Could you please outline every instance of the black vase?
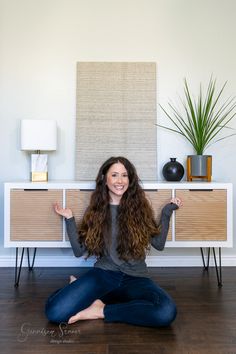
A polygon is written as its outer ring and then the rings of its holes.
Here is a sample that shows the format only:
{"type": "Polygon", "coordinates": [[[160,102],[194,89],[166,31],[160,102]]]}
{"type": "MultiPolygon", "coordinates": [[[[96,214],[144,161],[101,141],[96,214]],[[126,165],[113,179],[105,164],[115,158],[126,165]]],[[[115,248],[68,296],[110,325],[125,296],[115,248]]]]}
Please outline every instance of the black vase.
{"type": "Polygon", "coordinates": [[[168,181],[180,181],[182,178],[184,174],[184,168],[180,163],[176,161],[176,158],[170,158],[170,162],[166,163],[163,167],[162,173],[163,173],[164,178],[168,181]]]}

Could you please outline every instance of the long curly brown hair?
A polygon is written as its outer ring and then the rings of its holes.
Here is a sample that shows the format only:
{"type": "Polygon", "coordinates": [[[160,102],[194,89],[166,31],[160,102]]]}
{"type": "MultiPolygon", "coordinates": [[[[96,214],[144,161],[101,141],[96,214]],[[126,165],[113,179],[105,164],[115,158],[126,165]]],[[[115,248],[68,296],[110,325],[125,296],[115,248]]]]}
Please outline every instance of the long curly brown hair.
{"type": "Polygon", "coordinates": [[[124,260],[137,259],[141,259],[145,257],[146,252],[150,246],[150,237],[159,233],[160,229],[155,220],[152,208],[145,196],[144,191],[140,185],[140,181],[134,166],[129,160],[120,156],[110,158],[101,166],[96,179],[96,187],[91,196],[90,204],[85,213],[81,223],[78,225],[79,241],[85,243],[88,251],[88,256],[93,255],[100,257],[104,254],[106,239],[109,243],[111,219],[109,204],[110,201],[108,188],[106,184],[107,172],[112,165],[119,162],[123,164],[126,169],[128,174],[129,184],[128,188],[122,197],[118,209],[118,217],[117,215],[118,230],[117,251],[120,258],[124,260]]]}

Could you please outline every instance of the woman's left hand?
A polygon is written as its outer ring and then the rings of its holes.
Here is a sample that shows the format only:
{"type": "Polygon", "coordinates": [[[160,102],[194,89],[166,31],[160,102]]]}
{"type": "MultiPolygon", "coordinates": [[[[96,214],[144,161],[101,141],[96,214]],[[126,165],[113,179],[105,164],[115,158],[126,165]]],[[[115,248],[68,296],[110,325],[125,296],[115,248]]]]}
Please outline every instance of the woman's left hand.
{"type": "Polygon", "coordinates": [[[170,202],[175,204],[179,207],[183,206],[182,200],[178,197],[173,197],[175,198],[172,198],[170,202]]]}

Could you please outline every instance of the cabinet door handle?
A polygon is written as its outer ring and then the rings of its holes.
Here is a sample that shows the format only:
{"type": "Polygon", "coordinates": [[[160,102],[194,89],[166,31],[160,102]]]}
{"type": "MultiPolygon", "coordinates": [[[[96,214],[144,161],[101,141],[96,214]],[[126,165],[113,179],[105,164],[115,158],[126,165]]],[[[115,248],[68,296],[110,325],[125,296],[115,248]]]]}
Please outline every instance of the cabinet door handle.
{"type": "Polygon", "coordinates": [[[206,192],[210,192],[214,190],[212,189],[189,189],[189,191],[196,192],[201,191],[206,192]]]}
{"type": "Polygon", "coordinates": [[[79,191],[82,191],[80,192],[85,191],[86,191],[90,192],[96,190],[94,189],[79,189],[79,191]]]}
{"type": "Polygon", "coordinates": [[[158,189],[144,189],[145,193],[146,191],[149,192],[149,191],[152,192],[158,192],[158,189]]]}
{"type": "Polygon", "coordinates": [[[24,189],[24,191],[28,192],[33,191],[33,192],[42,191],[48,191],[48,189],[24,189]]]}

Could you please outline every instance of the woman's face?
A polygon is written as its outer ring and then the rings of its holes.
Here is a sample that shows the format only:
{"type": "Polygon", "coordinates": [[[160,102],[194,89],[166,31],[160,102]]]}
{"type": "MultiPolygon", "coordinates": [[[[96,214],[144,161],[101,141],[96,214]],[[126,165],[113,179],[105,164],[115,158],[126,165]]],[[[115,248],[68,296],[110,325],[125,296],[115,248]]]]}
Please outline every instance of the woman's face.
{"type": "Polygon", "coordinates": [[[121,199],[123,195],[126,191],[128,189],[129,183],[128,173],[125,167],[122,163],[119,162],[112,165],[107,172],[106,179],[106,184],[109,190],[110,200],[111,204],[119,204],[121,199]]]}

